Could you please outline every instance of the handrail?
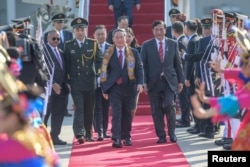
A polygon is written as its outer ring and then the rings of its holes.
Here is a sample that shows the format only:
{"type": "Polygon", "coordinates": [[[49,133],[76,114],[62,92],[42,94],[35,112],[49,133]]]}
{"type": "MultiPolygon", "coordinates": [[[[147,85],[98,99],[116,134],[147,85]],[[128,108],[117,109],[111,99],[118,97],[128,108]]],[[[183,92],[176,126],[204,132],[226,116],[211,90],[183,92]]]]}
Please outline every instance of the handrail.
{"type": "Polygon", "coordinates": [[[86,19],[87,20],[89,20],[89,12],[90,0],[80,0],[79,5],[78,17],[82,17],[86,19]]]}

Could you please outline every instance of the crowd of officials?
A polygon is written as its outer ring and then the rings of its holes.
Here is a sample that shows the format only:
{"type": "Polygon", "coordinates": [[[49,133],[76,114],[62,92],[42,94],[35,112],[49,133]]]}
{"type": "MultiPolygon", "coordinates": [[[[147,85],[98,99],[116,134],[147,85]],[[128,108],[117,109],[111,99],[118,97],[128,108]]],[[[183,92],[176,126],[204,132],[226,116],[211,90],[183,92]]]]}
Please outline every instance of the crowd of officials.
{"type": "MultiPolygon", "coordinates": [[[[238,53],[233,50],[236,43],[235,37],[230,36],[233,26],[242,26],[244,16],[233,13],[225,13],[219,9],[213,9],[211,17],[186,20],[186,15],[175,8],[168,11],[171,25],[167,26],[163,20],[155,20],[152,24],[152,32],[154,37],[145,41],[140,44],[137,40],[132,28],[133,19],[132,10],[134,4],[140,10],[140,0],[130,1],[123,0],[117,1],[108,0],[108,8],[114,12],[116,25],[114,29],[107,31],[105,25],[96,25],[93,34],[94,39],[87,37],[88,21],[80,17],[76,18],[71,22],[72,32],[63,29],[65,16],[62,12],[52,16],[53,28],[43,35],[43,48],[53,63],[52,90],[48,100],[47,110],[42,123],[46,126],[51,116],[50,133],[44,131],[45,137],[55,145],[63,145],[68,144],[59,137],[60,135],[64,116],[71,116],[67,110],[69,93],[72,97],[74,105],[73,123],[72,127],[74,135],[78,143],[101,141],[107,138],[113,139],[112,147],[119,148],[132,145],[132,122],[136,112],[139,95],[144,92],[149,98],[156,137],[156,144],[166,143],[168,135],[171,142],[176,143],[175,128],[187,128],[187,133],[211,139],[220,131],[220,119],[214,120],[210,117],[197,117],[192,111],[201,105],[203,109],[209,110],[213,104],[206,101],[202,96],[223,96],[223,90],[219,91],[217,81],[218,77],[216,70],[212,73],[205,72],[211,69],[203,64],[214,60],[213,54],[216,50],[227,58],[230,65],[239,66],[236,62],[229,59],[233,55],[235,60],[238,53]],[[201,87],[198,94],[202,104],[198,105],[197,101],[193,100],[194,108],[190,103],[197,87],[201,87]],[[179,98],[181,113],[181,120],[176,120],[176,102],[179,98]],[[215,39],[222,39],[224,29],[227,34],[222,45],[214,44],[215,39]],[[109,113],[112,109],[111,134],[108,134],[109,113]],[[210,74],[214,90],[209,89],[207,78],[210,74]],[[218,25],[217,34],[215,35],[214,25],[218,25]],[[93,132],[97,133],[97,139],[93,138],[93,132]],[[192,119],[196,125],[191,127],[192,119]],[[204,81],[207,85],[201,84],[204,81]]],[[[240,126],[240,120],[245,115],[243,110],[238,116],[225,121],[225,130],[221,140],[216,140],[214,143],[227,149],[231,149],[231,145],[236,136],[237,131],[240,126]]],[[[13,101],[15,93],[1,79],[1,85],[13,101]]],[[[16,124],[24,130],[29,120],[20,118],[16,124]]],[[[1,130],[0,133],[16,133],[15,128],[8,131],[1,130]]],[[[53,150],[52,144],[48,143],[41,146],[53,150]]],[[[229,94],[233,92],[233,86],[229,85],[229,94]]],[[[45,156],[50,163],[56,165],[49,157],[45,156]]],[[[45,58],[45,64],[49,64],[49,60],[45,58]]],[[[4,111],[10,109],[5,107],[4,111]]],[[[52,66],[48,67],[50,71],[52,66]]]]}
{"type": "MultiPolygon", "coordinates": [[[[122,140],[124,145],[132,145],[131,135],[132,121],[136,111],[139,94],[144,91],[149,97],[156,136],[158,137],[157,143],[165,143],[168,134],[171,142],[176,142],[175,128],[186,128],[190,127],[186,132],[210,139],[214,138],[215,133],[218,133],[220,129],[220,122],[214,123],[210,119],[200,119],[195,117],[192,113],[192,107],[190,101],[191,96],[195,94],[195,89],[204,81],[204,74],[200,68],[199,64],[204,60],[211,59],[210,53],[206,52],[210,46],[211,39],[215,38],[212,34],[213,21],[212,16],[207,18],[186,20],[186,15],[176,9],[172,9],[168,12],[171,23],[168,27],[162,20],[155,20],[152,25],[152,30],[154,37],[144,42],[140,45],[136,39],[130,24],[130,17],[121,14],[117,19],[117,23],[116,27],[107,32],[105,25],[96,25],[92,39],[86,36],[88,21],[83,18],[77,18],[72,21],[71,25],[73,29],[74,38],[66,40],[67,37],[61,33],[61,29],[58,29],[57,35],[51,37],[51,42],[59,47],[65,40],[62,51],[65,76],[54,90],[66,88],[70,90],[73,99],[75,111],[74,115],[73,128],[74,134],[80,144],[86,141],[94,142],[93,134],[93,130],[98,134],[97,141],[101,141],[105,138],[111,138],[113,141],[112,147],[122,147],[122,140]],[[107,132],[109,111],[111,107],[112,111],[112,120],[111,137],[107,132]],[[181,119],[176,121],[176,106],[177,98],[179,99],[181,114],[181,119]],[[167,120],[167,132],[165,129],[164,115],[167,120]],[[191,128],[191,120],[195,121],[195,126],[191,128]]],[[[53,117],[59,122],[53,121],[51,133],[54,144],[67,144],[58,137],[63,120],[59,121],[58,115],[53,117]],[[54,129],[53,124],[57,125],[54,129]]],[[[235,23],[236,16],[230,13],[222,13],[226,19],[227,31],[230,32],[230,27],[235,23]]],[[[232,135],[224,134],[223,138],[215,142],[217,145],[232,144],[232,135]]],[[[65,14],[57,14],[52,19],[55,25],[62,24],[65,18],[65,14]]],[[[62,101],[57,103],[52,102],[55,111],[51,110],[48,114],[57,115],[56,110],[60,112],[60,106],[62,101]]],[[[48,40],[48,46],[53,46],[49,40],[49,33],[45,34],[44,40],[48,40]]],[[[204,109],[210,109],[209,105],[204,104],[204,109]]],[[[56,93],[56,98],[60,99],[60,93],[56,93]]],[[[217,19],[216,24],[220,25],[221,21],[217,19]]],[[[230,149],[230,145],[224,148],[230,149]]],[[[112,5],[110,1],[109,9],[112,5]]]]}

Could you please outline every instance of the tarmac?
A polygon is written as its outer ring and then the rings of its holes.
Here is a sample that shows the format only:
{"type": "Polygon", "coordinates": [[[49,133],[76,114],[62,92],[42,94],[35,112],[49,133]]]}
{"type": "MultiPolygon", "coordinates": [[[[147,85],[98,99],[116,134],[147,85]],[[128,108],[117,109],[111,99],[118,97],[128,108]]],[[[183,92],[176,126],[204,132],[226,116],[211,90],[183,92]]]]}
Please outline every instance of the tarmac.
{"type": "MultiPolygon", "coordinates": [[[[207,167],[208,165],[207,163],[208,151],[219,150],[223,150],[223,148],[215,145],[214,142],[216,140],[221,139],[223,130],[224,130],[224,126],[221,126],[220,134],[216,134],[214,139],[210,139],[199,137],[197,136],[199,135],[192,135],[187,132],[187,128],[176,128],[176,130],[177,142],[179,146],[191,167],[207,167]]],[[[72,125],[73,121],[73,117],[64,117],[63,125],[62,130],[60,136],[60,138],[68,143],[67,145],[61,146],[55,146],[56,151],[59,156],[59,162],[61,167],[68,167],[71,151],[72,147],[73,135],[72,125]]],[[[69,100],[68,108],[72,108],[72,100],[70,97],[69,100]]],[[[72,114],[75,113],[72,111],[68,111],[72,114]]],[[[138,117],[140,116],[139,114],[138,117]]]]}

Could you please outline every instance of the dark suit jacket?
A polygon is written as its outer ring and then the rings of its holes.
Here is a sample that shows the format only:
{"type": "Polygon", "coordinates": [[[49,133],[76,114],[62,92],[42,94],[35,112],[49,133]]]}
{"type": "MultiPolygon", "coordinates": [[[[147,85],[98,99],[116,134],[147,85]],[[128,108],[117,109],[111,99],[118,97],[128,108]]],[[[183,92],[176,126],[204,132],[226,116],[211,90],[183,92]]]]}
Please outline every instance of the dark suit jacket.
{"type": "Polygon", "coordinates": [[[143,84],[143,71],[142,62],[139,54],[137,50],[132,48],[131,49],[135,58],[135,70],[134,68],[135,76],[136,80],[129,80],[126,60],[122,69],[118,58],[116,48],[111,58],[110,59],[107,69],[108,79],[101,85],[103,92],[107,93],[110,91],[112,91],[112,88],[120,76],[122,75],[122,83],[123,95],[128,96],[135,96],[137,93],[137,85],[139,84],[143,84]]]}
{"type": "MultiPolygon", "coordinates": [[[[49,55],[51,58],[54,64],[54,70],[53,83],[55,83],[59,84],[62,88],[62,92],[65,94],[69,93],[68,92],[67,85],[66,87],[66,82],[65,65],[63,55],[63,51],[60,49],[58,49],[60,54],[63,66],[63,67],[62,69],[58,61],[56,56],[51,48],[47,43],[46,45],[46,49],[47,47],[48,53],[51,55],[49,55]]],[[[52,88],[52,94],[55,94],[54,90],[52,88]]]]}
{"type": "Polygon", "coordinates": [[[165,38],[165,52],[164,59],[163,63],[161,63],[155,38],[145,41],[142,45],[141,55],[143,63],[145,76],[144,80],[148,87],[149,92],[155,85],[159,80],[161,73],[164,72],[164,76],[166,79],[170,87],[173,91],[177,92],[178,88],[178,83],[184,83],[183,69],[177,46],[177,42],[171,39],[165,38]]]}
{"type": "MultiPolygon", "coordinates": [[[[180,51],[184,50],[186,53],[187,48],[188,40],[187,40],[185,35],[184,34],[182,35],[177,39],[178,49],[180,51]]],[[[185,65],[185,59],[184,61],[181,57],[183,68],[185,65]]]]}
{"type": "MultiPolygon", "coordinates": [[[[198,49],[198,45],[200,38],[197,34],[194,34],[189,40],[187,48],[187,54],[196,54],[198,49]]],[[[194,81],[194,75],[195,63],[192,61],[186,61],[185,64],[184,71],[185,75],[185,79],[188,80],[193,83],[194,81]]]]}
{"type": "MultiPolygon", "coordinates": [[[[73,39],[73,35],[70,31],[64,30],[62,30],[63,35],[64,37],[64,41],[62,42],[61,40],[58,47],[62,50],[64,50],[64,43],[69,40],[73,39]]],[[[44,41],[46,45],[47,43],[47,39],[48,33],[47,31],[44,35],[44,41]]]]}
{"type": "Polygon", "coordinates": [[[172,39],[173,38],[172,35],[172,26],[168,26],[166,32],[165,36],[168,38],[172,39]]]}
{"type": "MultiPolygon", "coordinates": [[[[124,2],[123,2],[125,7],[128,8],[133,7],[133,5],[138,4],[140,4],[140,0],[124,0],[124,2]]],[[[122,2],[122,0],[108,0],[108,5],[113,5],[114,9],[119,8],[122,2]]]]}
{"type": "Polygon", "coordinates": [[[112,39],[112,34],[115,29],[116,29],[118,28],[115,28],[111,29],[108,33],[106,41],[110,44],[114,44],[113,40],[112,39]]]}
{"type": "MultiPolygon", "coordinates": [[[[211,36],[207,36],[209,37],[205,37],[201,38],[198,44],[198,48],[197,53],[193,54],[188,54],[188,52],[185,56],[185,60],[188,61],[194,61],[196,62],[201,60],[204,54],[207,49],[208,45],[211,40],[211,36]]],[[[207,57],[206,55],[205,57],[207,57]]]]}
{"type": "Polygon", "coordinates": [[[180,36],[177,40],[178,47],[179,51],[184,50],[186,53],[188,41],[185,35],[184,34],[180,36]]]}

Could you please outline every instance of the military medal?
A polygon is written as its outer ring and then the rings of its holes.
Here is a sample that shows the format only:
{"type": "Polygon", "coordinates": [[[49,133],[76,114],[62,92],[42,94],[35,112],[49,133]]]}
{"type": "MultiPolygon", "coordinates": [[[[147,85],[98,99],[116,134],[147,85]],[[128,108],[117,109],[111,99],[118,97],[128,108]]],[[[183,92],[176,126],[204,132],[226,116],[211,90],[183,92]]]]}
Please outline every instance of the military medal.
{"type": "Polygon", "coordinates": [[[84,68],[84,56],[82,54],[82,65],[84,68]]]}

